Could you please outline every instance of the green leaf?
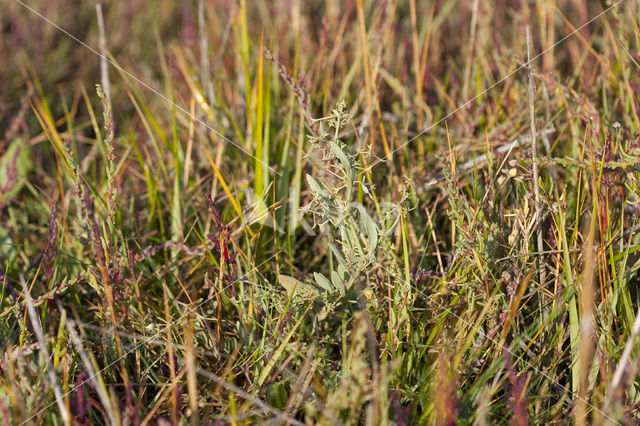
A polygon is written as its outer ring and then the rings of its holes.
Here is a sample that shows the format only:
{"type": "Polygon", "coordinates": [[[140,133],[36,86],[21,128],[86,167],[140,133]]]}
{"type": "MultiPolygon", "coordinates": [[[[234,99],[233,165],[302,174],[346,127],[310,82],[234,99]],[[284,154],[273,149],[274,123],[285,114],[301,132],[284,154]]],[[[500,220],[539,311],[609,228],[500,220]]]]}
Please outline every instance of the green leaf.
{"type": "Polygon", "coordinates": [[[275,408],[281,409],[281,410],[285,409],[286,403],[289,396],[285,387],[281,382],[277,382],[268,386],[266,393],[268,403],[275,408]]]}
{"type": "Polygon", "coordinates": [[[313,193],[322,196],[328,196],[328,195],[327,191],[322,188],[315,178],[309,174],[306,175],[307,181],[312,192],[313,193]]]}
{"type": "Polygon", "coordinates": [[[346,283],[348,283],[351,277],[351,275],[348,271],[344,264],[340,263],[339,263],[337,268],[337,272],[341,279],[346,283]]]}
{"type": "Polygon", "coordinates": [[[342,248],[346,255],[348,256],[351,251],[353,251],[353,246],[351,243],[350,238],[347,233],[347,227],[345,226],[340,226],[339,229],[341,241],[342,248]]]}
{"type": "Polygon", "coordinates": [[[295,294],[299,295],[303,297],[311,297],[319,294],[319,290],[314,286],[310,284],[304,283],[292,277],[281,274],[279,274],[278,277],[280,284],[285,288],[287,292],[289,297],[291,297],[295,294]]]}
{"type": "Polygon", "coordinates": [[[377,246],[378,238],[378,230],[376,225],[374,221],[364,208],[360,208],[359,210],[366,230],[368,242],[368,249],[369,255],[373,254],[377,246]]]}
{"type": "Polygon", "coordinates": [[[322,274],[320,273],[314,272],[314,277],[317,284],[328,292],[332,292],[333,288],[330,281],[322,274]]]}
{"type": "Polygon", "coordinates": [[[349,245],[357,255],[363,255],[364,253],[362,249],[361,242],[358,234],[356,230],[351,227],[345,227],[345,233],[343,241],[349,245]]]}
{"type": "Polygon", "coordinates": [[[330,148],[334,154],[340,161],[343,165],[346,170],[351,170],[351,165],[347,156],[339,145],[334,142],[330,140],[329,145],[330,148]]]}
{"type": "Polygon", "coordinates": [[[331,280],[334,287],[339,290],[339,291],[343,296],[345,293],[345,282],[338,272],[334,269],[331,273],[331,280]]]}
{"type": "Polygon", "coordinates": [[[328,243],[328,246],[336,258],[340,265],[345,263],[345,259],[344,258],[338,249],[334,244],[330,243],[328,243]]]}

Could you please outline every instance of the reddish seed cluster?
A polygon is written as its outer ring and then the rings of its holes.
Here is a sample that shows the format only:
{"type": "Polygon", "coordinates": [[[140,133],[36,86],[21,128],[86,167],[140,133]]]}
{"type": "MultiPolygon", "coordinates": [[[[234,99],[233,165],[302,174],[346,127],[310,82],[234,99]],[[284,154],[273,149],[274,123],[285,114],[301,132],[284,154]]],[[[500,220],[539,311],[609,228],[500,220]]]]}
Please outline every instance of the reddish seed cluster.
{"type": "Polygon", "coordinates": [[[442,277],[442,273],[435,271],[422,269],[419,269],[412,271],[411,275],[413,283],[415,284],[422,280],[426,278],[438,278],[442,277]]]}
{"type": "Polygon", "coordinates": [[[278,332],[278,336],[282,334],[286,325],[290,320],[292,318],[293,310],[294,309],[288,309],[288,310],[281,322],[279,326],[278,332]]]}
{"type": "Polygon", "coordinates": [[[115,159],[116,161],[114,136],[115,132],[115,126],[112,114],[112,107],[109,98],[100,85],[96,85],[97,93],[103,104],[104,110],[103,115],[104,119],[105,143],[107,150],[107,158],[108,162],[107,166],[108,184],[108,196],[107,196],[110,218],[115,214],[116,206],[116,198],[117,194],[115,178],[115,159]]]}
{"type": "Polygon", "coordinates": [[[510,391],[513,399],[509,404],[513,414],[513,424],[522,425],[529,425],[529,418],[527,413],[528,399],[526,395],[526,387],[527,379],[526,375],[518,377],[517,376],[511,360],[511,354],[505,346],[503,349],[503,354],[505,361],[505,366],[509,374],[510,382],[511,382],[510,391]]]}
{"type": "Polygon", "coordinates": [[[91,424],[90,418],[88,416],[92,406],[92,401],[89,399],[85,401],[84,396],[84,384],[86,384],[93,389],[92,381],[88,380],[90,375],[82,368],[82,372],[76,379],[76,384],[75,388],[76,392],[76,401],[71,400],[73,410],[75,414],[74,417],[74,424],[79,425],[87,425],[91,424]]]}
{"type": "MultiPolygon", "coordinates": [[[[54,297],[63,293],[74,284],[80,281],[85,279],[87,277],[85,273],[81,273],[74,278],[63,282],[56,285],[52,286],[51,290],[41,296],[34,299],[33,301],[33,305],[36,306],[47,300],[53,300],[54,297]]],[[[0,318],[4,318],[8,313],[16,308],[21,308],[25,304],[24,300],[18,304],[7,308],[0,312],[0,318]]],[[[0,283],[4,283],[4,274],[0,273],[0,283]]],[[[15,294],[16,301],[18,299],[17,293],[15,294]]],[[[7,286],[11,291],[12,287],[7,286]]]]}
{"type": "Polygon", "coordinates": [[[128,416],[131,420],[131,424],[139,424],[141,423],[139,411],[134,400],[133,395],[133,383],[129,382],[125,388],[125,411],[128,416]]]}
{"type": "Polygon", "coordinates": [[[58,253],[56,242],[58,229],[56,220],[57,206],[58,205],[57,201],[53,201],[49,218],[49,229],[47,245],[44,251],[43,250],[42,261],[45,274],[48,282],[52,278],[54,269],[54,263],[58,253]]]}
{"type": "Polygon", "coordinates": [[[223,257],[224,263],[230,268],[230,272],[221,274],[219,269],[213,267],[212,270],[217,276],[221,276],[223,281],[229,285],[237,279],[237,265],[236,261],[237,253],[229,248],[231,233],[230,228],[222,223],[220,215],[214,204],[210,194],[205,194],[210,209],[213,215],[217,231],[215,235],[208,234],[207,237],[212,244],[214,249],[223,257]]]}
{"type": "Polygon", "coordinates": [[[293,77],[289,73],[280,59],[274,56],[270,50],[266,47],[264,49],[265,57],[273,63],[275,64],[281,77],[290,88],[298,99],[300,105],[305,113],[308,126],[312,126],[311,116],[309,112],[310,104],[310,99],[309,94],[305,88],[305,83],[302,75],[298,75],[298,81],[295,81],[293,77]]]}
{"type": "Polygon", "coordinates": [[[100,266],[106,267],[106,260],[98,225],[95,219],[95,207],[93,199],[91,198],[89,189],[86,182],[82,182],[83,186],[82,196],[83,194],[83,204],[82,206],[84,219],[86,222],[87,230],[94,242],[95,246],[96,258],[100,266]]]}
{"type": "Polygon", "coordinates": [[[142,252],[131,256],[133,256],[131,260],[134,264],[150,257],[161,251],[174,248],[188,255],[203,255],[207,250],[203,247],[190,248],[181,242],[166,241],[156,245],[149,246],[143,249],[142,252]]]}

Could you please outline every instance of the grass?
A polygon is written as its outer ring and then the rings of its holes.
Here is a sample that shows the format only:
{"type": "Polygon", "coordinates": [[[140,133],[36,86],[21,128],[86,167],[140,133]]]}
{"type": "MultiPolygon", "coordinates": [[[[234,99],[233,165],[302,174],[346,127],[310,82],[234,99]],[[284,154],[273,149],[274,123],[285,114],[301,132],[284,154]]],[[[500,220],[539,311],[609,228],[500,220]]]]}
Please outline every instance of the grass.
{"type": "Polygon", "coordinates": [[[636,424],[640,418],[638,368],[640,236],[638,219],[640,142],[640,34],[636,2],[439,0],[286,2],[213,0],[182,2],[155,0],[86,4],[68,1],[7,1],[0,21],[0,221],[0,418],[3,424],[480,424],[636,424]]]}

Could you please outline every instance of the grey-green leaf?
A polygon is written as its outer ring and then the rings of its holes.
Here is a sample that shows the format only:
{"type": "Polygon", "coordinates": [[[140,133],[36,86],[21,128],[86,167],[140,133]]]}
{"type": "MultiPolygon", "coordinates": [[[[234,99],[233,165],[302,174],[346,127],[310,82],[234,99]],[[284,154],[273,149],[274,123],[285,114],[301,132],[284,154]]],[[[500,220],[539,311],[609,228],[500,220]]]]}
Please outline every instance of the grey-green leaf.
{"type": "Polygon", "coordinates": [[[302,282],[292,277],[281,274],[279,274],[278,277],[280,284],[285,288],[290,298],[293,294],[298,294],[304,296],[311,296],[315,295],[319,293],[318,289],[312,285],[302,282]]]}
{"type": "Polygon", "coordinates": [[[346,227],[345,234],[346,240],[343,239],[343,242],[348,243],[350,247],[354,250],[356,254],[364,254],[362,249],[361,242],[359,236],[356,232],[352,227],[346,227]]]}
{"type": "Polygon", "coordinates": [[[321,287],[328,292],[332,292],[333,288],[330,282],[324,275],[320,273],[314,272],[314,277],[317,284],[321,287]]]}
{"type": "Polygon", "coordinates": [[[342,263],[338,263],[337,271],[339,275],[345,283],[348,283],[351,277],[346,267],[342,263]]]}
{"type": "Polygon", "coordinates": [[[343,296],[345,293],[345,283],[338,272],[334,269],[331,273],[331,281],[334,287],[339,290],[339,291],[343,296]]]}
{"type": "Polygon", "coordinates": [[[360,213],[366,230],[368,241],[368,251],[370,255],[374,252],[377,246],[378,238],[378,230],[376,225],[374,221],[364,208],[360,208],[360,213]]]}
{"type": "Polygon", "coordinates": [[[335,142],[331,141],[330,140],[329,145],[329,146],[332,151],[337,158],[338,158],[345,168],[345,169],[349,170],[351,169],[351,165],[347,156],[344,152],[335,142]]]}
{"type": "Polygon", "coordinates": [[[306,175],[307,181],[312,192],[312,193],[323,196],[327,196],[327,193],[321,186],[314,177],[309,174],[306,175]]]}
{"type": "Polygon", "coordinates": [[[328,246],[340,264],[344,264],[345,262],[344,258],[340,252],[334,244],[330,243],[328,243],[328,246]]]}

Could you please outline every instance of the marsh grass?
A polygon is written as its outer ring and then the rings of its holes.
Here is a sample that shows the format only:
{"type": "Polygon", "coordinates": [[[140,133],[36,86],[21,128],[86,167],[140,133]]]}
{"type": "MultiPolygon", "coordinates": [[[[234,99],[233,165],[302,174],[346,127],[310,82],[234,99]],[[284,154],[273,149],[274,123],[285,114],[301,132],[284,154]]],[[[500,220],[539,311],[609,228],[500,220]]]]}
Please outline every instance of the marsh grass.
{"type": "Polygon", "coordinates": [[[30,7],[104,55],[100,58],[13,0],[0,13],[0,207],[0,418],[4,424],[217,424],[565,424],[633,424],[638,422],[639,249],[640,71],[639,4],[626,0],[615,3],[559,0],[472,2],[455,1],[196,1],[138,0],[86,5],[63,0],[28,2],[30,7]]]}

